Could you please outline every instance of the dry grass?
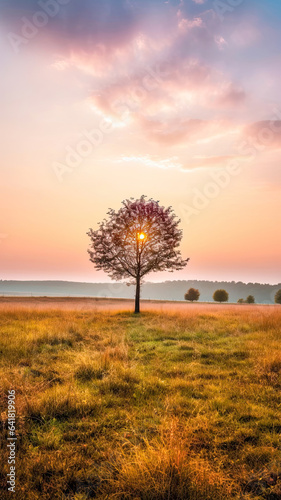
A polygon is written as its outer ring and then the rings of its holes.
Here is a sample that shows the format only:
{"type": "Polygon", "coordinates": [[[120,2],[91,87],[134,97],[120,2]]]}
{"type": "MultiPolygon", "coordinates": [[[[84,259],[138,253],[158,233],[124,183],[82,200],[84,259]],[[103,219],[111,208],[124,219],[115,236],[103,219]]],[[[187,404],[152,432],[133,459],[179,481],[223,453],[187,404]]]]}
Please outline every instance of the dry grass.
{"type": "MultiPolygon", "coordinates": [[[[130,301],[43,299],[2,299],[0,304],[1,400],[1,417],[5,436],[7,429],[7,390],[16,389],[17,421],[17,500],[97,499],[174,500],[281,499],[280,443],[281,423],[281,363],[280,350],[281,328],[281,307],[275,306],[161,303],[143,302],[143,313],[137,317],[127,310],[133,306],[130,301]]],[[[0,474],[3,490],[2,499],[11,498],[6,489],[7,451],[5,438],[1,443],[1,455],[5,462],[0,474]]]]}

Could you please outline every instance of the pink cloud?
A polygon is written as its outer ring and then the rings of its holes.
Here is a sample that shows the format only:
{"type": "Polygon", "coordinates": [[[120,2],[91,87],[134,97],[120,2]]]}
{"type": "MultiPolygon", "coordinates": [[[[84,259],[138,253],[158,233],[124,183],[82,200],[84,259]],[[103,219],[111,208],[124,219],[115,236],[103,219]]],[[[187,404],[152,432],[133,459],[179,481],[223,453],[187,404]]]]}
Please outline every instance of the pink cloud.
{"type": "Polygon", "coordinates": [[[184,119],[180,120],[176,119],[164,121],[165,120],[150,119],[142,117],[139,120],[142,129],[150,139],[158,143],[167,146],[172,146],[181,143],[191,143],[198,144],[204,142],[210,142],[213,140],[233,132],[233,126],[225,120],[213,120],[189,119],[184,119]]]}
{"type": "Polygon", "coordinates": [[[214,38],[215,42],[220,50],[223,50],[227,45],[228,47],[228,44],[224,38],[220,35],[216,35],[214,38]]]}
{"type": "Polygon", "coordinates": [[[196,112],[198,117],[198,106],[204,109],[223,108],[236,108],[246,100],[246,94],[242,88],[229,81],[225,80],[224,75],[215,71],[195,59],[185,61],[181,66],[175,61],[170,61],[161,67],[157,65],[149,68],[145,71],[136,68],[134,73],[128,77],[115,77],[115,81],[111,81],[109,77],[105,79],[101,78],[96,81],[91,97],[91,101],[97,111],[115,118],[126,111],[130,114],[134,113],[136,120],[139,113],[143,118],[160,120],[162,118],[170,122],[176,118],[181,121],[188,113],[189,117],[192,110],[197,108],[196,112]]]}
{"type": "Polygon", "coordinates": [[[226,41],[217,32],[218,28],[211,12],[207,11],[196,17],[189,17],[184,11],[183,3],[179,9],[169,7],[164,16],[161,10],[161,23],[157,22],[157,37],[153,30],[153,15],[150,23],[146,22],[145,30],[136,24],[124,38],[121,32],[114,33],[106,32],[107,40],[98,42],[90,51],[78,40],[66,57],[62,57],[57,66],[58,70],[68,69],[69,66],[81,72],[90,90],[89,100],[93,110],[107,117],[133,124],[154,141],[171,145],[186,142],[210,141],[227,134],[235,127],[225,118],[225,114],[220,118],[222,111],[235,110],[246,102],[246,94],[243,88],[221,70],[216,69],[210,56],[208,64],[197,54],[197,49],[207,48],[217,54],[218,48],[227,47],[226,41]],[[164,74],[157,74],[156,67],[165,67],[164,74]],[[211,115],[206,110],[211,110],[212,114],[215,108],[216,114],[212,120],[206,118],[211,115]],[[169,30],[164,29],[168,22],[169,30]]]}
{"type": "Polygon", "coordinates": [[[180,31],[185,32],[196,27],[201,27],[203,26],[203,22],[201,18],[195,18],[191,20],[189,20],[185,18],[181,18],[178,24],[180,31]]]}
{"type": "Polygon", "coordinates": [[[246,94],[243,88],[239,86],[235,86],[232,82],[227,82],[220,90],[220,92],[216,100],[216,104],[222,107],[229,108],[233,108],[239,106],[245,102],[246,98],[246,94]]]}
{"type": "Polygon", "coordinates": [[[235,160],[237,160],[241,161],[245,160],[245,157],[237,155],[225,155],[223,156],[197,156],[192,158],[189,163],[184,166],[182,170],[187,170],[192,169],[208,167],[218,167],[222,168],[226,166],[231,162],[235,160]]]}
{"type": "Polygon", "coordinates": [[[178,157],[174,157],[161,159],[161,158],[149,155],[145,155],[141,156],[123,156],[117,160],[117,163],[122,163],[124,162],[140,164],[150,168],[158,168],[166,170],[169,169],[181,169],[183,164],[179,163],[178,157]]]}
{"type": "Polygon", "coordinates": [[[253,45],[258,42],[261,37],[261,28],[257,26],[253,19],[245,20],[238,24],[232,32],[230,38],[233,44],[240,48],[241,48],[253,45]]]}
{"type": "Polygon", "coordinates": [[[279,120],[275,119],[256,122],[246,126],[244,129],[244,137],[247,137],[248,143],[255,147],[259,151],[264,151],[262,150],[272,149],[272,150],[281,148],[281,120],[279,120]]]}

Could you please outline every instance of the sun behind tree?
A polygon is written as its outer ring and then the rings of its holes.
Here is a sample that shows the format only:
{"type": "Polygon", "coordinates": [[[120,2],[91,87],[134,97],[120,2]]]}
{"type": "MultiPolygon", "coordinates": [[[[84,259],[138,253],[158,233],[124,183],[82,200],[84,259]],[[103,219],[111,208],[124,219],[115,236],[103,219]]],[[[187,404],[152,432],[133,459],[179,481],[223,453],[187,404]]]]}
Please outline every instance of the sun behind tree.
{"type": "Polygon", "coordinates": [[[160,206],[158,201],[151,199],[146,200],[144,195],[137,199],[130,198],[123,201],[122,206],[117,212],[111,209],[107,212],[108,218],[99,223],[99,229],[94,232],[91,228],[88,233],[91,240],[91,248],[87,251],[90,255],[90,261],[94,263],[97,270],[104,270],[113,280],[128,279],[136,285],[135,304],[135,313],[139,313],[140,289],[144,276],[150,272],[162,271],[167,270],[171,272],[185,267],[189,259],[182,259],[181,253],[178,248],[182,237],[182,231],[178,227],[180,221],[170,206],[167,208],[160,206]]]}

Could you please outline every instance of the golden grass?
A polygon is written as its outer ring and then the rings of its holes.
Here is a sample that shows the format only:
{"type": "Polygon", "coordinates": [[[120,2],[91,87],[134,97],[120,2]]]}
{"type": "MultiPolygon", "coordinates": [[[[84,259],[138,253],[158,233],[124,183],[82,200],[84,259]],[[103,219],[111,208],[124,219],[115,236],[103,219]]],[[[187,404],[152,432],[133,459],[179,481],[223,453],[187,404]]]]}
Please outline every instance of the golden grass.
{"type": "MultiPolygon", "coordinates": [[[[16,392],[17,418],[17,500],[54,499],[106,499],[177,500],[281,499],[281,439],[281,349],[281,307],[276,306],[162,303],[143,302],[140,316],[130,313],[131,301],[45,299],[5,300],[0,302],[1,400],[1,417],[5,437],[7,430],[7,391],[13,387],[16,392]]],[[[3,499],[10,498],[6,488],[7,456],[6,442],[3,438],[0,449],[4,464],[0,474],[3,499]]]]}

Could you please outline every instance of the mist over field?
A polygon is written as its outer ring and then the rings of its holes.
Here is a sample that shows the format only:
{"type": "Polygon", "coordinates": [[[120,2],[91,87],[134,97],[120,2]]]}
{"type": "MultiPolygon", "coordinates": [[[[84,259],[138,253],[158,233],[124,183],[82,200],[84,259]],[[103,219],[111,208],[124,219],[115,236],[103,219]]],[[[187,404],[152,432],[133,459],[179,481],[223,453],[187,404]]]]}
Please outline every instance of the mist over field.
{"type": "MultiPolygon", "coordinates": [[[[281,288],[281,284],[274,285],[254,283],[231,282],[219,281],[179,280],[181,281],[168,281],[161,283],[155,283],[147,282],[142,286],[141,295],[142,299],[177,301],[184,300],[184,295],[189,288],[193,287],[200,290],[200,295],[199,301],[213,301],[213,294],[216,289],[224,288],[229,294],[229,302],[236,302],[241,298],[245,298],[250,294],[254,296],[256,303],[273,304],[275,293],[281,288]]],[[[2,281],[0,283],[0,296],[16,295],[21,296],[62,296],[124,298],[133,298],[135,291],[133,286],[129,287],[121,283],[85,283],[61,281],[2,281]]]]}

